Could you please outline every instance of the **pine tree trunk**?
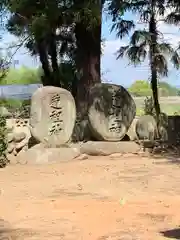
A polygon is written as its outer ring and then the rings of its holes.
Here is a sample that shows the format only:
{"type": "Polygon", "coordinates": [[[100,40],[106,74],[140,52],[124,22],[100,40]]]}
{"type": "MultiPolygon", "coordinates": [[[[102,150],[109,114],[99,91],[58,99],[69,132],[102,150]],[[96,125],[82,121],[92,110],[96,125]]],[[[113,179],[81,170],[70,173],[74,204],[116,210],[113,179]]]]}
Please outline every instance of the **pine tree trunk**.
{"type": "Polygon", "coordinates": [[[57,47],[56,43],[55,34],[53,33],[51,33],[49,44],[49,54],[51,58],[52,72],[52,76],[53,80],[52,85],[58,87],[60,87],[60,78],[58,62],[57,57],[57,47]]]}
{"type": "Polygon", "coordinates": [[[157,86],[158,84],[157,71],[152,68],[151,69],[151,86],[153,95],[154,105],[156,113],[157,119],[159,119],[160,111],[161,113],[160,106],[158,96],[158,91],[157,86]]]}
{"type": "Polygon", "coordinates": [[[152,0],[151,3],[151,15],[149,25],[149,31],[151,35],[151,39],[149,49],[150,71],[151,69],[151,85],[153,96],[154,103],[154,107],[156,112],[157,123],[159,126],[159,116],[161,111],[158,97],[158,74],[155,60],[155,56],[157,53],[156,47],[157,45],[157,34],[158,36],[156,23],[155,16],[155,5],[154,0],[152,0]]]}
{"type": "Polygon", "coordinates": [[[52,85],[51,78],[51,72],[48,59],[47,50],[44,43],[43,42],[43,41],[38,40],[36,41],[37,43],[37,47],[42,68],[44,72],[44,76],[42,78],[42,82],[44,86],[52,85]]]}
{"type": "Polygon", "coordinates": [[[81,75],[80,79],[77,83],[77,93],[76,100],[77,108],[81,110],[81,114],[83,108],[83,115],[87,113],[87,107],[89,96],[89,91],[92,85],[101,82],[100,69],[101,44],[101,24],[95,28],[91,33],[91,31],[87,31],[84,25],[80,23],[76,25],[75,29],[77,48],[77,61],[78,70],[80,71],[81,75]]]}

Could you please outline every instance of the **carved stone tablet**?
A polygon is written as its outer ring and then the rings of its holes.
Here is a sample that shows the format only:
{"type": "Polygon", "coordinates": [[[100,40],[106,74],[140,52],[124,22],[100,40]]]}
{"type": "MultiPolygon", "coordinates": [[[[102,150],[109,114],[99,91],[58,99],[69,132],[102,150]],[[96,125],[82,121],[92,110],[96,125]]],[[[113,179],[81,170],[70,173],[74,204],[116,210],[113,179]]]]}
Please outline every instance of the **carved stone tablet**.
{"type": "Polygon", "coordinates": [[[48,144],[51,147],[57,147],[64,143],[68,142],[71,137],[73,130],[75,122],[76,116],[76,109],[74,100],[70,92],[64,89],[50,86],[46,86],[38,89],[33,95],[31,101],[30,127],[30,130],[33,137],[40,142],[48,144]]]}
{"type": "Polygon", "coordinates": [[[89,111],[88,116],[90,125],[94,134],[98,140],[115,141],[120,141],[124,137],[128,130],[136,114],[136,107],[135,103],[133,99],[126,89],[121,86],[115,85],[113,84],[101,83],[97,84],[91,88],[90,95],[89,111]]]}

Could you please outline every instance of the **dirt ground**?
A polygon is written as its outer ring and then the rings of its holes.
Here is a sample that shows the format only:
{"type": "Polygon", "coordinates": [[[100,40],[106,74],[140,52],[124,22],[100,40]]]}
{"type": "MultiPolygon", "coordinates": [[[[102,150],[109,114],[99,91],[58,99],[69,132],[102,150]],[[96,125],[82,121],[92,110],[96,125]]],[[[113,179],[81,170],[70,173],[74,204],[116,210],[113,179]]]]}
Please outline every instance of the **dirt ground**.
{"type": "Polygon", "coordinates": [[[20,166],[21,165],[11,166],[0,170],[0,240],[39,240],[43,239],[60,240],[149,240],[174,239],[180,239],[180,163],[173,163],[164,159],[159,160],[136,157],[122,157],[110,159],[109,157],[93,157],[88,160],[76,161],[52,165],[20,166]]]}

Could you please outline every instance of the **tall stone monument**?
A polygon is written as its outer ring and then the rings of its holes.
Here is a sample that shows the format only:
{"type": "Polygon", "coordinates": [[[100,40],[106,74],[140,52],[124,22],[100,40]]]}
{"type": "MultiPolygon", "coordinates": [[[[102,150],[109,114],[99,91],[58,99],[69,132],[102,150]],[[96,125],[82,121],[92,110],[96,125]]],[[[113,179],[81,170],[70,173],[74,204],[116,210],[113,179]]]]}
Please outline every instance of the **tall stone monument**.
{"type": "Polygon", "coordinates": [[[134,100],[128,92],[124,87],[112,84],[100,83],[95,85],[91,88],[90,95],[89,110],[88,114],[89,124],[93,132],[95,137],[99,140],[110,141],[120,141],[124,137],[128,130],[136,114],[136,106],[134,100]]]}
{"type": "Polygon", "coordinates": [[[70,92],[64,89],[51,86],[46,86],[38,89],[33,95],[31,101],[30,125],[30,130],[32,135],[36,140],[40,142],[45,143],[49,146],[53,147],[57,147],[69,141],[71,137],[73,130],[75,122],[76,116],[76,109],[74,99],[70,92]]]}

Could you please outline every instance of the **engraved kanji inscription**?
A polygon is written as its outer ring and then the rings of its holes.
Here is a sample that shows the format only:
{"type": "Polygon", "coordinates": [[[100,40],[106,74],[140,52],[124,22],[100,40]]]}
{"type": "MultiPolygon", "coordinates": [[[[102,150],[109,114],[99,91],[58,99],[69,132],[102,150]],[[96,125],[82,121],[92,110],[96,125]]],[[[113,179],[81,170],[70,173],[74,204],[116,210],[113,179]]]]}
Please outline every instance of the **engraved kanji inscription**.
{"type": "Polygon", "coordinates": [[[56,110],[52,110],[50,113],[50,119],[54,121],[55,122],[61,121],[62,120],[61,117],[62,112],[62,108],[56,110]]]}
{"type": "Polygon", "coordinates": [[[62,116],[62,109],[60,99],[60,95],[58,94],[51,96],[51,101],[50,105],[51,109],[49,116],[51,120],[51,122],[52,122],[49,130],[49,134],[50,136],[54,134],[57,134],[63,130],[63,122],[61,114],[62,116]]]}
{"type": "Polygon", "coordinates": [[[53,122],[49,130],[49,134],[50,136],[54,134],[58,134],[62,129],[62,125],[63,121],[62,120],[58,122],[53,122]]]}
{"type": "Polygon", "coordinates": [[[110,132],[114,132],[118,133],[121,132],[121,120],[117,118],[115,118],[111,120],[109,126],[109,130],[110,132]]]}
{"type": "Polygon", "coordinates": [[[115,92],[112,96],[112,104],[111,108],[109,112],[109,115],[111,119],[109,125],[109,131],[112,132],[120,133],[121,131],[121,119],[119,119],[119,112],[121,108],[119,100],[119,97],[115,92]]]}
{"type": "Polygon", "coordinates": [[[61,108],[61,107],[60,103],[61,105],[60,101],[60,95],[58,94],[56,94],[52,96],[51,99],[50,107],[57,109],[61,108]]]}

